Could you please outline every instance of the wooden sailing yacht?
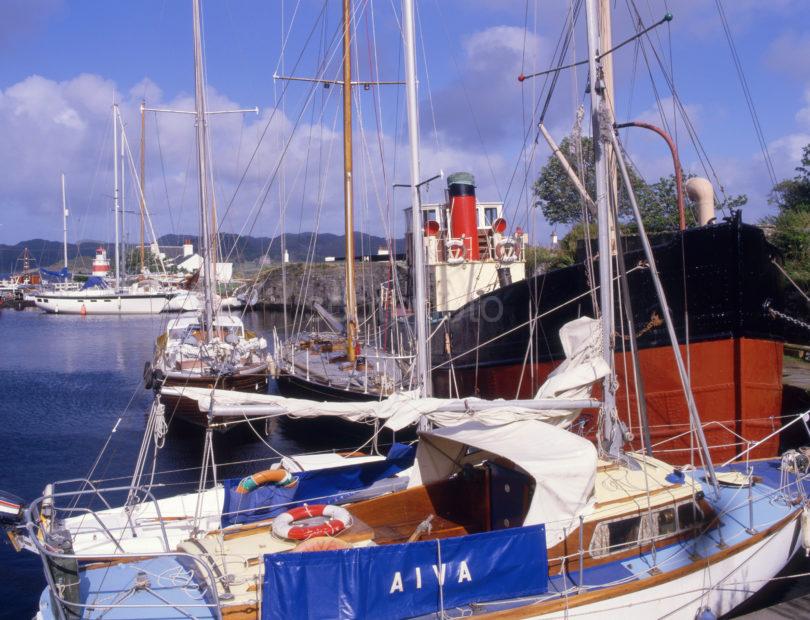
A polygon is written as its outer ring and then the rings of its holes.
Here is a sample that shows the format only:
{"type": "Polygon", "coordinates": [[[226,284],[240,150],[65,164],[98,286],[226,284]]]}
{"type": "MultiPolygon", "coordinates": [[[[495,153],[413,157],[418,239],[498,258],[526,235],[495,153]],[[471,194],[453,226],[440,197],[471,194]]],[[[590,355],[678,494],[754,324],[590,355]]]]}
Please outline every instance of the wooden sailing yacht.
{"type": "Polygon", "coordinates": [[[379,400],[399,390],[408,379],[407,360],[400,357],[371,342],[363,342],[359,335],[355,280],[354,207],[352,132],[351,0],[343,0],[342,30],[343,34],[342,84],[344,176],[343,180],[345,252],[345,321],[342,325],[330,318],[325,322],[332,327],[331,331],[317,331],[297,334],[277,347],[274,355],[278,387],[282,394],[318,400],[344,400],[348,401],[379,400]]]}
{"type": "Polygon", "coordinates": [[[168,321],[165,332],[157,338],[153,362],[146,364],[144,371],[145,387],[161,392],[167,386],[180,388],[179,392],[161,396],[170,415],[207,427],[210,421],[200,414],[195,402],[183,397],[182,389],[188,387],[206,387],[256,392],[265,392],[267,385],[268,369],[267,342],[256,334],[245,330],[241,318],[223,312],[215,300],[216,279],[212,240],[216,233],[217,224],[212,212],[207,131],[207,106],[205,77],[202,54],[202,27],[199,0],[194,1],[195,98],[198,180],[200,207],[200,239],[203,262],[202,273],[203,303],[199,312],[182,314],[168,321]]]}

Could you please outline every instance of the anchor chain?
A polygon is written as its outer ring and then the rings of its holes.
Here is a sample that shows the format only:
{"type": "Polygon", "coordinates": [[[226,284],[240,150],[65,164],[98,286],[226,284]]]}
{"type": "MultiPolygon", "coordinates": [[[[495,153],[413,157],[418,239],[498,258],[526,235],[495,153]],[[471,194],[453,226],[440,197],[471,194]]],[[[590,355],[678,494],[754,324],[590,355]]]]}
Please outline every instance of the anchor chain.
{"type": "Polygon", "coordinates": [[[772,318],[779,318],[787,322],[802,328],[810,332],[810,324],[797,318],[772,308],[770,300],[765,302],[763,306],[772,318]]]}

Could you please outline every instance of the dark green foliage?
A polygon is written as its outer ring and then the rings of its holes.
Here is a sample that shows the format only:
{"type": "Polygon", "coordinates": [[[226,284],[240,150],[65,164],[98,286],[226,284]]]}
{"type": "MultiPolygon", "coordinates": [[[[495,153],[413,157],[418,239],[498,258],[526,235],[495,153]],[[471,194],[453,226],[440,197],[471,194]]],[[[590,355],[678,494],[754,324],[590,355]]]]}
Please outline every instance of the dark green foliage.
{"type": "Polygon", "coordinates": [[[790,179],[783,180],[774,186],[770,200],[779,210],[778,214],[765,219],[765,223],[772,227],[771,241],[782,251],[785,261],[785,269],[804,291],[810,289],[810,144],[804,147],[801,163],[796,169],[797,175],[790,179]]]}
{"type": "MultiPolygon", "coordinates": [[[[557,158],[551,155],[533,186],[535,196],[541,200],[544,217],[550,224],[576,224],[582,220],[582,204],[579,194],[557,158]]],[[[629,173],[645,226],[649,232],[659,232],[678,229],[679,223],[675,177],[674,173],[651,184],[646,183],[630,168],[629,173]]],[[[593,163],[593,148],[590,138],[582,138],[585,185],[590,195],[595,197],[595,175],[593,163]]],[[[619,216],[627,232],[634,232],[635,226],[631,220],[631,209],[629,199],[620,180],[619,202],[619,216]]],[[[570,163],[576,168],[578,159],[575,152],[573,138],[569,136],[562,141],[560,148],[570,163]]],[[[748,202],[745,195],[727,197],[719,206],[736,209],[748,202]]],[[[686,215],[687,226],[696,224],[694,215],[687,202],[686,215]]]]}
{"type": "MultiPolygon", "coordinates": [[[[574,224],[582,220],[582,203],[580,196],[557,157],[551,155],[533,186],[534,195],[542,201],[542,209],[545,219],[551,224],[574,224]]],[[[590,138],[584,137],[582,141],[582,159],[584,163],[584,184],[591,197],[595,196],[595,174],[593,162],[593,146],[590,138]]],[[[559,147],[571,165],[576,169],[578,158],[575,151],[575,143],[573,138],[570,136],[563,139],[559,147]]],[[[620,216],[627,216],[630,212],[630,204],[626,196],[622,195],[619,202],[620,216]]],[[[637,190],[645,184],[631,169],[631,182],[637,190]]]]}

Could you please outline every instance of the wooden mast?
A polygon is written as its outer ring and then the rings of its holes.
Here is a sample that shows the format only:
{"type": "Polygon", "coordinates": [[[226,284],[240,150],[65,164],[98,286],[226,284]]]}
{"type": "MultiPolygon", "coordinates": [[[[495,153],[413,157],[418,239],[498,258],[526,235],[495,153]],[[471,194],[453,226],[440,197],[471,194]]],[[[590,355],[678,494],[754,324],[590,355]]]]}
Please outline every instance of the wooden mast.
{"type": "Polygon", "coordinates": [[[355,349],[357,332],[356,298],[355,293],[353,207],[352,120],[351,46],[351,0],[343,0],[343,128],[344,150],[344,205],[345,227],[345,295],[346,333],[346,351],[347,359],[352,362],[356,359],[355,349]]]}
{"type": "Polygon", "coordinates": [[[144,223],[145,219],[145,100],[141,101],[141,123],[140,146],[140,272],[144,274],[145,262],[145,249],[144,245],[145,235],[145,227],[144,223]]]}

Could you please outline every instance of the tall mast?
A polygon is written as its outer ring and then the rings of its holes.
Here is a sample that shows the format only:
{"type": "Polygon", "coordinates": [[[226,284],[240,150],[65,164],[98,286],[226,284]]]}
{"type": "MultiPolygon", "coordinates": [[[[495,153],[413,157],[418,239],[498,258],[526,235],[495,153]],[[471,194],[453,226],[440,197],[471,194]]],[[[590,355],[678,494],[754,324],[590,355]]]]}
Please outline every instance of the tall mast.
{"type": "MultiPolygon", "coordinates": [[[[603,100],[605,104],[605,112],[612,123],[614,116],[614,86],[612,54],[608,54],[599,59],[603,86],[603,100]]],[[[599,49],[606,51],[612,49],[612,17],[611,0],[599,0],[599,49]]],[[[609,195],[613,206],[618,207],[618,180],[616,156],[610,143],[606,141],[603,145],[607,162],[609,195]]],[[[616,247],[615,237],[616,233],[614,223],[611,218],[611,240],[612,248],[616,247]]]]}
{"type": "Polygon", "coordinates": [[[206,338],[209,342],[213,337],[213,324],[214,310],[212,290],[213,266],[211,258],[209,228],[209,217],[208,213],[209,193],[207,167],[208,158],[207,147],[207,126],[205,80],[202,51],[202,22],[200,0],[192,0],[193,6],[193,28],[194,50],[195,80],[195,101],[200,211],[200,236],[201,252],[203,259],[203,277],[204,299],[203,317],[204,321],[206,338]]]}
{"type": "Polygon", "coordinates": [[[68,212],[66,204],[65,179],[65,174],[61,172],[61,194],[62,200],[63,222],[63,242],[64,264],[65,269],[68,269],[68,224],[67,220],[68,216],[68,212]]]}
{"type": "Polygon", "coordinates": [[[127,273],[127,254],[126,250],[127,246],[126,233],[126,207],[125,203],[126,197],[126,178],[125,155],[125,139],[124,126],[119,112],[119,118],[121,125],[121,135],[119,156],[120,174],[121,185],[120,192],[120,221],[121,239],[120,241],[122,249],[122,262],[124,277],[127,273]]]}
{"type": "Polygon", "coordinates": [[[604,103],[604,89],[599,62],[598,24],[596,11],[595,0],[586,0],[586,9],[590,95],[592,121],[593,147],[595,160],[599,263],[600,299],[602,334],[602,356],[612,371],[604,378],[603,389],[603,432],[598,438],[601,451],[611,457],[618,457],[624,442],[623,432],[616,416],[616,400],[613,373],[614,364],[613,345],[614,312],[613,299],[613,280],[610,237],[611,221],[607,154],[603,146],[601,131],[601,114],[604,103]]]}
{"type": "Polygon", "coordinates": [[[144,246],[145,232],[145,133],[145,100],[142,100],[140,109],[141,113],[140,157],[140,272],[143,273],[145,266],[145,250],[144,246]]]}
{"type": "Polygon", "coordinates": [[[416,368],[422,396],[429,396],[431,392],[430,370],[428,356],[427,323],[425,292],[424,245],[422,230],[421,202],[419,191],[420,175],[418,118],[415,43],[414,11],[413,0],[403,0],[403,31],[405,66],[406,98],[410,154],[411,194],[413,281],[414,286],[413,307],[416,326],[416,368]]]}
{"type": "Polygon", "coordinates": [[[118,124],[119,120],[118,107],[117,103],[113,104],[113,136],[114,140],[113,155],[114,179],[114,216],[115,238],[115,246],[114,250],[115,258],[115,287],[118,291],[120,284],[120,277],[119,273],[120,267],[119,242],[119,180],[118,157],[118,124]]]}
{"type": "Polygon", "coordinates": [[[357,321],[354,268],[353,188],[352,135],[352,99],[351,66],[351,0],[343,0],[343,121],[344,155],[344,206],[345,228],[345,277],[346,351],[348,361],[354,361],[356,357],[355,348],[357,329],[357,321]]]}

